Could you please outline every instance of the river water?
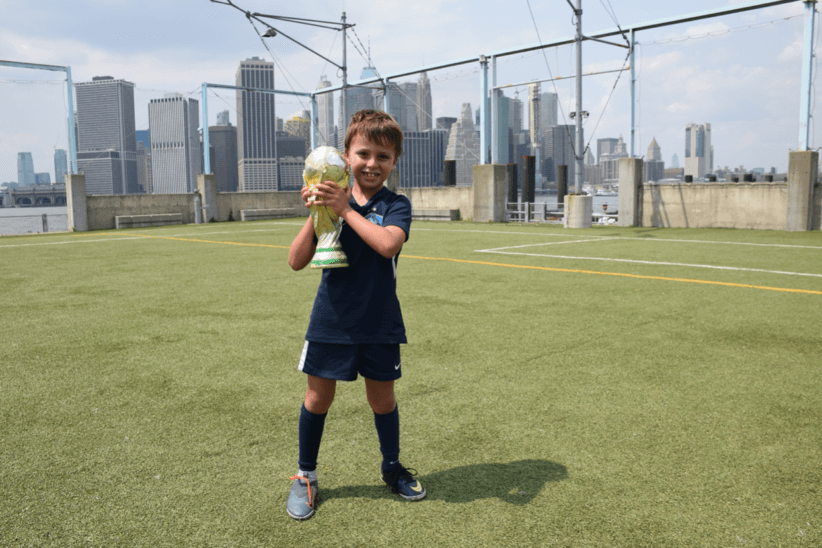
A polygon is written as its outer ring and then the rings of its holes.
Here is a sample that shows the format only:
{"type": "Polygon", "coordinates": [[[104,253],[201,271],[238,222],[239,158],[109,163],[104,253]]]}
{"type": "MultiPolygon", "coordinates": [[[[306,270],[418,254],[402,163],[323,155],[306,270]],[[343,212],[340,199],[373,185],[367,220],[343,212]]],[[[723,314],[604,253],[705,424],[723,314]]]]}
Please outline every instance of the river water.
{"type": "Polygon", "coordinates": [[[16,207],[0,208],[0,235],[8,235],[38,233],[44,232],[43,215],[47,215],[47,232],[63,232],[68,230],[67,210],[66,206],[58,207],[16,207]]]}

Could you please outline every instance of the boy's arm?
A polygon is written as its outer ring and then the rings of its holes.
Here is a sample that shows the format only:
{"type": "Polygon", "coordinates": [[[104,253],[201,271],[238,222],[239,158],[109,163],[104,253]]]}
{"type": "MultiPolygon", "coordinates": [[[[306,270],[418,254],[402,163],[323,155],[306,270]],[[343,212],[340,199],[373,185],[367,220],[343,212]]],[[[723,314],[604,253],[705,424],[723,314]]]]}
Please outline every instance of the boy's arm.
{"type": "MultiPolygon", "coordinates": [[[[313,218],[309,216],[306,222],[292,243],[289,249],[289,256],[288,261],[289,265],[293,270],[298,271],[306,267],[310,262],[314,255],[316,248],[314,241],[314,235],[313,218]]],[[[301,192],[301,194],[307,207],[309,205],[307,200],[311,193],[304,186],[301,192]]]]}
{"type": "Polygon", "coordinates": [[[319,197],[317,204],[331,207],[339,217],[343,218],[348,225],[362,238],[365,243],[383,257],[390,259],[399,252],[407,237],[405,231],[397,226],[388,226],[384,227],[376,225],[370,222],[350,207],[351,187],[341,188],[335,184],[322,182],[318,185],[315,194],[319,197]]]}

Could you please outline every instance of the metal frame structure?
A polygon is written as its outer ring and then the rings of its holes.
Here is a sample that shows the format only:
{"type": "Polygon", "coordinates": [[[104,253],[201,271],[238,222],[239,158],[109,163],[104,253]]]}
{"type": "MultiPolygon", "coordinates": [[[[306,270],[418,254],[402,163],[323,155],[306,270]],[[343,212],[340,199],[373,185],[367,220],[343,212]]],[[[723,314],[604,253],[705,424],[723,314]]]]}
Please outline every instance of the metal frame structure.
{"type": "MultiPolygon", "coordinates": [[[[488,75],[490,62],[494,82],[490,91],[528,83],[496,86],[496,60],[500,57],[515,55],[531,51],[557,47],[576,43],[581,49],[581,43],[589,40],[622,47],[626,46],[603,40],[607,37],[628,35],[631,78],[631,134],[630,157],[636,157],[636,84],[635,61],[636,36],[638,32],[663,27],[798,2],[805,3],[805,21],[800,106],[800,124],[798,150],[809,150],[809,130],[813,57],[813,42],[816,24],[815,15],[817,0],[750,0],[744,3],[721,7],[681,16],[650,21],[619,28],[606,29],[587,35],[582,35],[579,41],[576,35],[545,43],[452,60],[443,63],[428,65],[412,70],[403,70],[379,77],[362,80],[347,86],[352,87],[380,83],[386,86],[386,110],[388,110],[388,81],[393,79],[475,63],[480,64],[480,91],[481,163],[488,163],[487,153],[488,143],[492,143],[492,153],[496,139],[496,124],[490,124],[486,112],[490,102],[492,110],[495,101],[488,101],[489,95],[488,75]]],[[[342,90],[343,85],[315,90],[314,95],[342,90]]],[[[492,160],[499,157],[492,154],[492,160]]],[[[584,155],[584,151],[580,151],[580,156],[584,155]]]]}
{"type": "Polygon", "coordinates": [[[41,70],[66,72],[67,81],[67,92],[68,112],[69,118],[68,123],[70,167],[71,173],[77,173],[77,168],[76,145],[74,131],[74,110],[73,85],[70,66],[58,66],[41,64],[27,63],[0,60],[0,66],[5,66],[19,68],[41,70]]]}
{"type": "MultiPolygon", "coordinates": [[[[268,94],[282,94],[309,97],[311,102],[312,111],[311,136],[311,149],[316,148],[316,126],[314,122],[317,117],[317,105],[315,96],[309,93],[305,93],[288,91],[226,85],[207,83],[203,83],[201,86],[202,119],[204,168],[202,173],[211,174],[211,169],[209,151],[210,144],[209,140],[208,117],[207,94],[208,88],[231,89],[235,90],[268,94]]],[[[276,123],[274,139],[276,157],[276,123]]],[[[277,162],[279,173],[279,159],[275,158],[277,162]]],[[[278,177],[278,187],[279,185],[279,175],[278,177]]]]}

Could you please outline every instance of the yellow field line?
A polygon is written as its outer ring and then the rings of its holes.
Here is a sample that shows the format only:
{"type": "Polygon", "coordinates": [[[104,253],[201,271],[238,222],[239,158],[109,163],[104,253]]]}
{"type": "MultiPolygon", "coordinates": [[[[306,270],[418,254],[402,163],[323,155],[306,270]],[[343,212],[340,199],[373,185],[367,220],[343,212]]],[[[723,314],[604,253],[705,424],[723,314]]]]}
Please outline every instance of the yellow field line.
{"type": "Polygon", "coordinates": [[[623,277],[642,279],[704,284],[765,290],[783,292],[822,295],[822,291],[773,287],[724,282],[642,275],[621,273],[559,268],[523,265],[445,258],[424,257],[420,256],[403,255],[404,258],[462,263],[523,269],[557,272],[586,274],[623,277]]]}
{"type": "MultiPolygon", "coordinates": [[[[822,295],[822,291],[774,287],[724,282],[655,276],[585,270],[524,265],[446,258],[427,257],[410,255],[403,255],[404,258],[413,259],[438,261],[522,269],[568,273],[623,277],[639,279],[680,282],[764,290],[782,292],[806,294],[822,295]]],[[[256,244],[172,237],[145,235],[136,235],[142,237],[180,241],[269,248],[284,249],[289,249],[289,247],[266,244],[256,244]]]]}
{"type": "Polygon", "coordinates": [[[289,246],[282,246],[266,244],[258,244],[234,242],[197,239],[191,239],[175,237],[136,234],[136,236],[147,238],[163,239],[179,241],[205,243],[231,245],[257,247],[284,249],[289,249],[289,246]]]}

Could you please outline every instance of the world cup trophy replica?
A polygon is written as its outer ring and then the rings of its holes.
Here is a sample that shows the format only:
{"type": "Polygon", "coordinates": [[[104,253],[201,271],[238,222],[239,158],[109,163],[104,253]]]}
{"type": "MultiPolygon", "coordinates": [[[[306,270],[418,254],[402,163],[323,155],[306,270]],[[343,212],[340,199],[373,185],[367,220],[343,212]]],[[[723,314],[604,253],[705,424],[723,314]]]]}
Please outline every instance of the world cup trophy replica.
{"type": "MultiPolygon", "coordinates": [[[[316,251],[310,263],[311,268],[336,268],[349,266],[348,259],[342,248],[340,241],[340,235],[342,230],[343,220],[337,216],[331,207],[314,205],[315,196],[311,196],[309,209],[313,221],[314,231],[318,239],[316,251]]],[[[322,181],[333,181],[343,189],[349,184],[349,173],[346,167],[345,161],[339,151],[332,147],[323,146],[312,151],[305,161],[305,167],[303,175],[305,185],[312,190],[322,181]]]]}

